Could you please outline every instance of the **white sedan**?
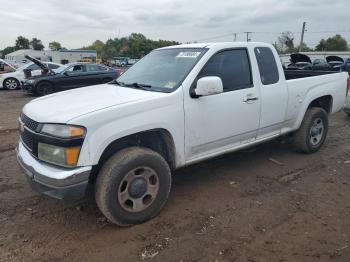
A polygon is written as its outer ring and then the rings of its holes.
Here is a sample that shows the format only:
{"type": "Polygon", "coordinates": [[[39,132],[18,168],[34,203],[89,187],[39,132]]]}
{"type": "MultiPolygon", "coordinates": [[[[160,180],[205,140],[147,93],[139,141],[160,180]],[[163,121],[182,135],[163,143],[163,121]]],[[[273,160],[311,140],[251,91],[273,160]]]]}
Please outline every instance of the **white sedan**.
{"type": "MultiPolygon", "coordinates": [[[[14,90],[20,88],[21,82],[25,80],[25,77],[24,70],[30,70],[32,76],[39,75],[41,74],[41,68],[37,65],[31,62],[30,62],[18,68],[13,72],[6,73],[0,74],[0,88],[11,90],[14,90]]],[[[53,71],[55,71],[62,67],[63,65],[55,63],[49,62],[43,62],[47,67],[53,71]]]]}

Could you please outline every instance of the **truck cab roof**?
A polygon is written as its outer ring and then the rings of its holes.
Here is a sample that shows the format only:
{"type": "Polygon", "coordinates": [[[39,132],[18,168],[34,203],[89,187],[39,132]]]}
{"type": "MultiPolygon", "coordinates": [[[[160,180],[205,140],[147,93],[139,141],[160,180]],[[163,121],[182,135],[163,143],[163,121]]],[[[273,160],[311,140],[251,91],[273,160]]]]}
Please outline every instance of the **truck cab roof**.
{"type": "Polygon", "coordinates": [[[258,46],[267,46],[271,47],[272,45],[266,43],[260,42],[209,42],[205,43],[198,43],[186,44],[176,45],[165,47],[163,47],[156,50],[175,48],[212,48],[216,49],[233,48],[238,47],[243,48],[241,47],[258,46]]]}

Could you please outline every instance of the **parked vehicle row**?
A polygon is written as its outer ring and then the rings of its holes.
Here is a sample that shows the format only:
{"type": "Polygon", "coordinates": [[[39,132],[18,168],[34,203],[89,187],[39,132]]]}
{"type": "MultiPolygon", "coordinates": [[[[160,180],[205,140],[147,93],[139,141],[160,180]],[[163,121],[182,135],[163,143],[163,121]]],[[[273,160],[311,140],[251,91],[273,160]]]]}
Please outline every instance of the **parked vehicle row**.
{"type": "Polygon", "coordinates": [[[276,51],[271,44],[249,42],[245,43],[232,42],[228,43],[201,43],[160,48],[147,55],[113,82],[105,84],[72,90],[32,101],[24,106],[20,119],[20,139],[17,151],[17,159],[30,183],[40,192],[59,199],[76,199],[84,197],[90,188],[94,188],[96,202],[103,214],[113,223],[123,226],[141,223],[156,216],[166,203],[171,188],[172,170],[210,158],[247,147],[288,134],[292,135],[294,148],[303,153],[316,153],[322,146],[328,133],[328,116],[341,110],[344,104],[349,74],[343,72],[290,70],[284,72],[276,51]]]}
{"type": "MultiPolygon", "coordinates": [[[[32,76],[42,75],[42,68],[40,67],[36,64],[32,62],[29,63],[27,63],[11,72],[0,74],[0,88],[11,90],[13,90],[21,88],[21,83],[26,79],[26,75],[27,73],[27,77],[31,75],[32,76]]],[[[43,65],[50,70],[54,71],[54,72],[58,70],[63,67],[63,65],[50,62],[43,62],[43,65]]]]}
{"type": "Polygon", "coordinates": [[[0,74],[0,87],[10,90],[13,90],[21,88],[26,92],[41,96],[56,92],[81,87],[110,82],[118,77],[121,74],[116,70],[100,64],[80,62],[63,65],[50,62],[42,62],[30,56],[25,56],[30,62],[16,69],[12,72],[0,74]]]}
{"type": "Polygon", "coordinates": [[[290,60],[291,62],[287,67],[288,70],[304,70],[327,71],[345,71],[350,72],[350,68],[346,66],[344,59],[338,56],[327,56],[326,59],[316,59],[313,61],[311,61],[311,58],[304,54],[299,53],[295,54],[291,54],[290,56],[290,60]]]}
{"type": "Polygon", "coordinates": [[[104,83],[107,83],[117,78],[119,74],[116,70],[100,64],[80,62],[81,63],[72,63],[61,66],[57,71],[53,71],[44,64],[34,58],[25,57],[37,65],[45,69],[50,70],[50,73],[30,77],[23,81],[22,87],[24,91],[30,93],[41,96],[53,93],[54,92],[76,88],[104,83]]]}

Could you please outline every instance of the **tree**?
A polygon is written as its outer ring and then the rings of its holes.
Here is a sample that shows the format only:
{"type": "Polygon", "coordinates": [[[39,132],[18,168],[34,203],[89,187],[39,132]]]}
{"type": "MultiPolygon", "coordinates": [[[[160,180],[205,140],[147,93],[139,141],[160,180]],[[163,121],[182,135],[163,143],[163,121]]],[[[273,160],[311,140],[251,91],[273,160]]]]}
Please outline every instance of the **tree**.
{"type": "Polygon", "coordinates": [[[28,39],[22,36],[18,36],[17,40],[16,38],[15,46],[16,50],[23,49],[29,49],[30,46],[29,41],[28,39]]]}
{"type": "Polygon", "coordinates": [[[51,42],[50,41],[49,46],[50,50],[55,51],[61,50],[62,48],[61,44],[59,42],[55,41],[51,42]]]}
{"type": "Polygon", "coordinates": [[[30,42],[30,44],[32,48],[32,49],[41,51],[42,50],[44,49],[44,44],[43,46],[42,41],[36,38],[33,38],[30,42]]]}
{"type": "Polygon", "coordinates": [[[97,40],[89,46],[81,48],[87,50],[89,49],[96,50],[100,58],[104,59],[108,59],[119,56],[123,56],[133,58],[140,58],[156,48],[179,44],[179,43],[174,41],[160,40],[156,41],[149,39],[142,34],[138,33],[133,33],[128,37],[116,38],[112,39],[108,39],[105,43],[99,40],[97,40]]]}
{"type": "Polygon", "coordinates": [[[291,53],[295,51],[294,44],[294,37],[293,33],[289,31],[284,31],[286,32],[282,32],[281,36],[278,37],[277,49],[282,51],[283,52],[291,53]]]}
{"type": "Polygon", "coordinates": [[[341,35],[338,34],[336,35],[325,40],[326,39],[321,39],[319,43],[316,47],[316,51],[348,51],[349,49],[348,43],[347,43],[346,39],[341,36],[341,35]]]}
{"type": "MultiPolygon", "coordinates": [[[[304,43],[302,43],[301,50],[300,48],[301,52],[309,52],[313,51],[313,49],[309,47],[304,43]]],[[[299,46],[298,47],[297,45],[296,50],[299,50],[299,46]]]]}
{"type": "Polygon", "coordinates": [[[9,46],[5,48],[1,51],[2,58],[3,58],[8,54],[13,52],[17,50],[16,49],[14,46],[9,46]]]}

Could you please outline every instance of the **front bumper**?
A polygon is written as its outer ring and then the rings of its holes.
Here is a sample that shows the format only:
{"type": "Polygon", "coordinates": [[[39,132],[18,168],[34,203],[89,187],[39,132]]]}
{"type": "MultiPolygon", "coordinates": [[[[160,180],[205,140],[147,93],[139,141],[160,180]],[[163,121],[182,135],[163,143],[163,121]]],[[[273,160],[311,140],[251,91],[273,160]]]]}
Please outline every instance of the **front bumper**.
{"type": "Polygon", "coordinates": [[[21,87],[24,92],[33,93],[34,91],[34,86],[31,84],[25,83],[27,82],[22,82],[21,85],[21,87]]]}
{"type": "Polygon", "coordinates": [[[71,169],[62,168],[47,164],[37,159],[31,155],[27,149],[23,145],[20,141],[17,150],[17,161],[28,179],[33,189],[37,191],[57,199],[68,200],[77,200],[84,197],[87,188],[92,167],[91,166],[79,167],[71,169]]]}

